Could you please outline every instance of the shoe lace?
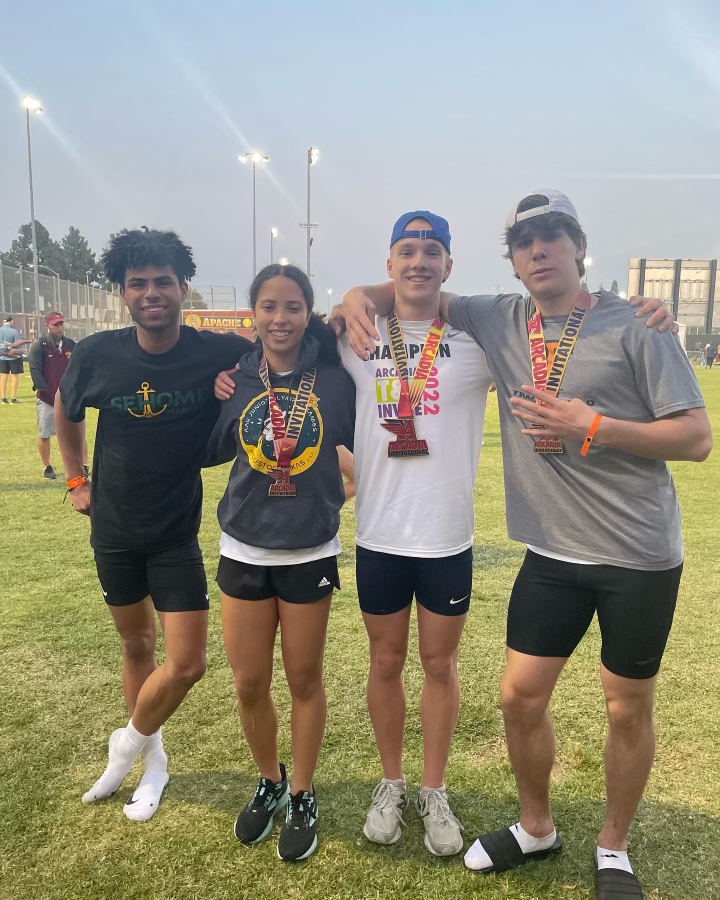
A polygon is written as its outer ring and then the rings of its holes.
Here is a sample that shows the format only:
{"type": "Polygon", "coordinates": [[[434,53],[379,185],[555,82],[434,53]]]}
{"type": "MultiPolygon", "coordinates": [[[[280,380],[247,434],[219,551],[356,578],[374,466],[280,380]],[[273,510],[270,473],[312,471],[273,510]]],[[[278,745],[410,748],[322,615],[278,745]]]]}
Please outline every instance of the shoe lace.
{"type": "Polygon", "coordinates": [[[250,808],[256,809],[269,808],[275,798],[274,784],[263,777],[259,781],[254,795],[249,805],[250,808]]]}
{"type": "Polygon", "coordinates": [[[310,826],[310,821],[313,814],[313,799],[311,795],[304,794],[300,796],[291,796],[287,806],[286,823],[289,828],[298,830],[306,828],[310,826]]]}
{"type": "Polygon", "coordinates": [[[403,792],[401,788],[389,782],[383,781],[378,784],[373,792],[371,802],[371,807],[382,814],[389,813],[395,815],[402,825],[406,826],[400,809],[402,800],[403,792]]]}
{"type": "Polygon", "coordinates": [[[436,821],[441,825],[455,825],[464,831],[464,827],[462,825],[450,809],[446,793],[438,789],[432,790],[423,791],[421,803],[425,810],[424,814],[430,817],[436,821]]]}

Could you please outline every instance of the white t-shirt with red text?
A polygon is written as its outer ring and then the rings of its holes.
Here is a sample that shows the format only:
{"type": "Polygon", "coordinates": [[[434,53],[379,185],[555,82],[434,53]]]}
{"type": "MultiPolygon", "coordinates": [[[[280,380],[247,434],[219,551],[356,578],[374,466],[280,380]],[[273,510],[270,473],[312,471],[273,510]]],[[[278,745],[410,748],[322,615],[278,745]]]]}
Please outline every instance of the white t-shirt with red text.
{"type": "MultiPolygon", "coordinates": [[[[441,344],[414,419],[417,438],[427,440],[429,456],[388,458],[388,443],[395,440],[394,434],[382,427],[383,420],[396,418],[400,389],[387,335],[387,317],[378,317],[376,325],[381,337],[371,360],[362,362],[350,348],[346,335],[339,341],[343,365],[357,385],[354,466],[356,490],[357,544],[365,549],[392,554],[432,558],[458,554],[472,545],[474,526],[473,487],[481,449],[487,394],[492,381],[483,351],[471,336],[446,324],[441,344]]],[[[432,321],[411,322],[401,321],[411,378],[432,321]]]]}

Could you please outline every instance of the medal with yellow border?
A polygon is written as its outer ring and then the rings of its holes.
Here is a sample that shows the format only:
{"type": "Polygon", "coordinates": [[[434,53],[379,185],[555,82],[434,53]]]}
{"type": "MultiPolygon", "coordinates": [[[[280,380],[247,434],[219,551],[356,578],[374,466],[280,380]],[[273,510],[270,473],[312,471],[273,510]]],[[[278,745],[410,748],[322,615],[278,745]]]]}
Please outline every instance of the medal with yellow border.
{"type": "MultiPolygon", "coordinates": [[[[581,290],[578,300],[569,315],[553,357],[552,365],[549,365],[541,313],[537,308],[528,316],[527,325],[530,358],[532,371],[533,384],[536,389],[557,396],[581,329],[590,307],[591,296],[581,290]],[[579,305],[581,298],[588,301],[586,306],[579,305]]],[[[534,452],[546,454],[559,454],[564,452],[562,442],[554,438],[534,438],[534,452]]],[[[539,405],[546,405],[538,400],[539,405]]]]}
{"type": "Polygon", "coordinates": [[[409,376],[408,359],[401,325],[394,311],[388,317],[387,323],[390,348],[400,386],[400,396],[398,406],[398,418],[388,419],[381,423],[383,427],[392,432],[397,437],[388,444],[388,458],[398,458],[428,456],[429,452],[426,440],[417,438],[413,412],[421,400],[438,352],[444,331],[444,319],[439,315],[433,320],[424,343],[422,352],[411,383],[409,376]]]}
{"type": "Polygon", "coordinates": [[[268,472],[275,480],[268,490],[268,495],[272,497],[296,497],[296,485],[290,481],[291,463],[303,425],[315,382],[316,368],[312,366],[303,373],[295,397],[289,412],[287,424],[270,381],[267,361],[263,353],[259,369],[259,374],[268,393],[268,402],[272,435],[277,466],[268,472]]]}

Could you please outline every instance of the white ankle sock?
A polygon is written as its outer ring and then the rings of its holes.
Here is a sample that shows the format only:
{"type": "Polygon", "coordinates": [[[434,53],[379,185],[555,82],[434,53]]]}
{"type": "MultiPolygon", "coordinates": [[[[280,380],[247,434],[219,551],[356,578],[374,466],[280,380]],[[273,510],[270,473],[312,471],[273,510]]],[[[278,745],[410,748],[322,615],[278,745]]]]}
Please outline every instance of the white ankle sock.
{"type": "Polygon", "coordinates": [[[87,792],[82,797],[83,803],[90,803],[109,798],[116,792],[131,769],[150,737],[142,734],[136,730],[131,720],[125,728],[116,730],[111,736],[109,742],[109,762],[103,774],[87,792]]]}
{"type": "MultiPolygon", "coordinates": [[[[555,828],[549,835],[539,839],[534,837],[525,831],[519,823],[509,827],[523,853],[527,853],[545,850],[552,846],[556,838],[556,832],[555,828]]],[[[467,868],[477,871],[481,871],[492,868],[494,864],[478,838],[465,854],[464,861],[467,868]]]]}
{"type": "Polygon", "coordinates": [[[406,780],[404,774],[403,777],[399,779],[390,779],[383,777],[382,780],[383,783],[388,783],[400,788],[406,789],[406,780]]]}
{"type": "Polygon", "coordinates": [[[534,837],[524,830],[519,823],[510,828],[517,841],[523,853],[535,852],[545,850],[552,846],[555,841],[557,834],[555,829],[545,837],[539,838],[534,837]]]}
{"type": "Polygon", "coordinates": [[[619,869],[634,874],[633,869],[626,851],[604,849],[597,845],[596,852],[597,865],[599,869],[612,868],[619,869]]]}
{"type": "Polygon", "coordinates": [[[168,760],[162,742],[162,732],[159,728],[154,734],[150,736],[142,751],[142,755],[145,772],[153,770],[159,770],[166,771],[168,760]]]}

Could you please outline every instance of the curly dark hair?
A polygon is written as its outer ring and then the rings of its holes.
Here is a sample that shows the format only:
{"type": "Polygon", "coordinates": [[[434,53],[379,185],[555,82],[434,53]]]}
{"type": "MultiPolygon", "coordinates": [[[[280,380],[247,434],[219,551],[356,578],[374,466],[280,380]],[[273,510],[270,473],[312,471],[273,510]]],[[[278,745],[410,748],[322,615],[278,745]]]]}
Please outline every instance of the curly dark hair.
{"type": "Polygon", "coordinates": [[[331,327],[318,315],[313,313],[314,303],[314,292],[310,281],[306,273],[298,267],[291,265],[270,264],[259,271],[253,281],[249,291],[249,299],[252,310],[255,310],[261,288],[266,282],[275,277],[282,276],[290,279],[296,283],[302,292],[308,311],[311,315],[306,329],[308,334],[312,334],[320,342],[319,358],[328,364],[338,367],[342,366],[337,345],[337,339],[331,327]]]}
{"type": "Polygon", "coordinates": [[[102,254],[101,261],[106,276],[109,281],[124,286],[126,273],[130,269],[136,269],[148,266],[170,267],[180,283],[188,281],[195,275],[196,270],[191,248],[183,242],[175,232],[150,229],[144,226],[140,229],[130,230],[124,229],[111,237],[109,244],[102,254]]]}
{"type": "MultiPolygon", "coordinates": [[[[563,232],[569,236],[579,250],[586,236],[577,221],[567,214],[558,212],[551,212],[523,220],[506,229],[503,240],[508,249],[503,257],[512,261],[512,246],[522,241],[538,237],[547,241],[557,240],[563,232]]],[[[518,213],[547,204],[547,198],[540,195],[531,195],[523,200],[517,209],[518,213]]],[[[585,273],[584,260],[576,260],[578,271],[581,278],[585,273]]]]}

